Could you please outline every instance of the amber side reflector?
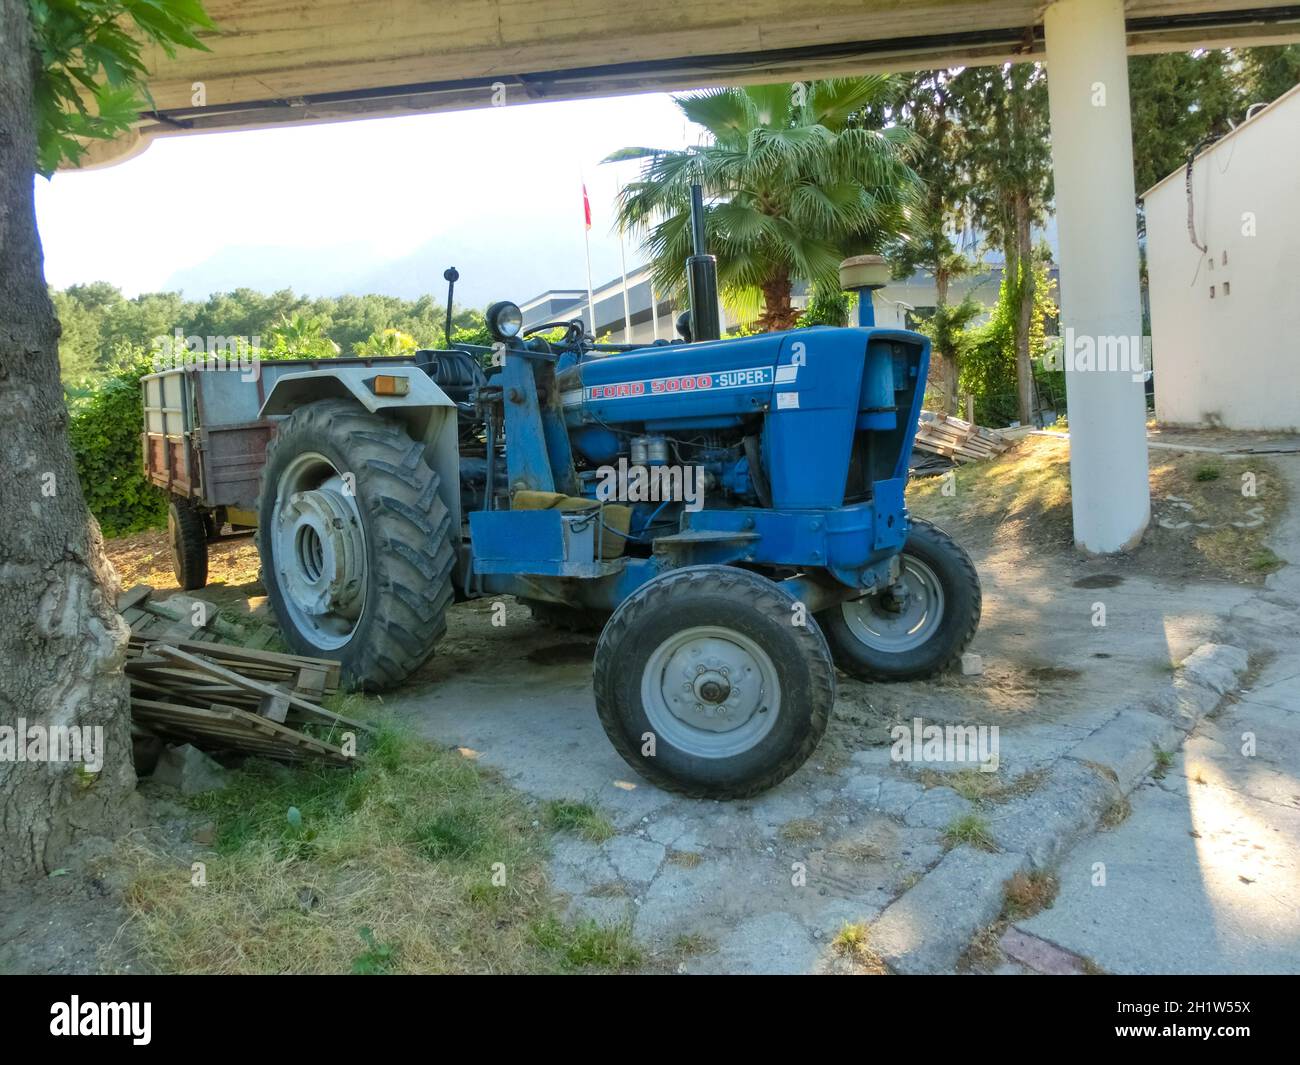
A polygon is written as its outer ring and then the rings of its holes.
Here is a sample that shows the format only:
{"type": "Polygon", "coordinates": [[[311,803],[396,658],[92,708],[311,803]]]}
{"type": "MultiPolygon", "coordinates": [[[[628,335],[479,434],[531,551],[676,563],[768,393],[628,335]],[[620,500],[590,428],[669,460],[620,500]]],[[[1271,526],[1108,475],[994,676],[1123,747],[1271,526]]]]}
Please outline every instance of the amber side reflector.
{"type": "Polygon", "coordinates": [[[389,375],[379,375],[374,378],[371,385],[372,391],[377,395],[405,396],[409,394],[410,384],[408,378],[389,375]]]}

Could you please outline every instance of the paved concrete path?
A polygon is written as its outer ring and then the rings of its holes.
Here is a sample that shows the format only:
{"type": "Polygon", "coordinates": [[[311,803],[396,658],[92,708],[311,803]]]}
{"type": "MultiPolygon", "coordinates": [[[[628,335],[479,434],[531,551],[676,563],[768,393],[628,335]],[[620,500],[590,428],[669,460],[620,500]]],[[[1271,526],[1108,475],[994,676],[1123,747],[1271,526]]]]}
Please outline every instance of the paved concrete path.
{"type": "Polygon", "coordinates": [[[1095,835],[1076,846],[1060,867],[1060,894],[1052,907],[1018,925],[1018,930],[1046,942],[1039,945],[1012,935],[1006,946],[1050,969],[1053,945],[1086,958],[1112,973],[1300,973],[1300,456],[1275,455],[1271,461],[1287,478],[1293,503],[1273,547],[1291,565],[1270,576],[1264,591],[1232,610],[1224,637],[1268,659],[1254,681],[1233,701],[1196,728],[1161,780],[1149,779],[1131,797],[1132,815],[1116,828],[1095,835]]]}
{"type": "Polygon", "coordinates": [[[569,918],[629,923],[655,959],[691,972],[812,972],[853,968],[831,950],[830,941],[846,923],[870,923],[885,959],[898,971],[942,971],[1001,907],[1001,883],[1025,864],[1023,852],[990,854],[963,846],[945,853],[943,831],[966,814],[986,817],[1000,843],[1003,830],[1053,846],[1045,823],[1074,834],[1114,790],[1066,753],[1113,723],[1121,705],[1155,697],[1170,686],[1172,665],[1211,637],[1223,614],[1250,598],[1248,591],[1228,585],[1178,585],[1144,579],[1120,563],[1093,563],[1059,554],[1047,557],[975,558],[985,590],[985,615],[973,648],[984,657],[985,674],[916,684],[866,685],[841,676],[835,714],[825,742],[806,766],[778,788],[744,803],[701,802],[670,795],[647,785],[614,754],[595,716],[590,676],[594,640],[547,630],[511,601],[504,628],[491,625],[491,602],[464,604],[453,611],[448,639],[416,684],[387,700],[433,740],[461,747],[536,800],[585,799],[609,815],[618,833],[603,844],[556,836],[551,885],[566,896],[569,918]],[[914,771],[970,768],[965,764],[912,766],[890,763],[888,727],[918,717],[928,723],[995,724],[1001,729],[999,781],[1010,782],[1041,771],[1042,790],[994,807],[964,797],[938,777],[914,771]],[[1107,605],[1107,626],[1091,624],[1092,605],[1101,598],[1107,605]]]}

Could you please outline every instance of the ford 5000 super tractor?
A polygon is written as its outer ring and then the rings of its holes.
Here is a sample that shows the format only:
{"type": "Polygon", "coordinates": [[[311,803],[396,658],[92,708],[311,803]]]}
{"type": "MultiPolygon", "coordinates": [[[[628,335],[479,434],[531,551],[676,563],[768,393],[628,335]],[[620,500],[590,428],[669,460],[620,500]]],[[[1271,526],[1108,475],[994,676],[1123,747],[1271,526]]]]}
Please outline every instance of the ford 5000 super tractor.
{"type": "Polygon", "coordinates": [[[500,302],[488,310],[495,346],[418,352],[414,357],[280,374],[262,412],[281,418],[265,459],[257,521],[264,582],[288,642],[299,653],[338,659],[351,684],[371,691],[399,684],[435,651],[452,601],[514,594],[545,621],[602,625],[594,663],[595,703],[614,748],[644,777],[662,787],[716,799],[748,796],[783,780],[809,757],[826,729],[836,692],[836,668],[869,682],[924,677],[950,666],[975,634],[981,591],[970,559],[944,532],[909,517],[903,494],[929,359],[929,342],[917,333],[872,327],[870,287],[881,283],[873,263],[847,259],[841,281],[859,292],[859,324],[719,339],[716,274],[696,218],[696,254],[687,261],[691,310],[679,325],[683,340],[636,347],[595,344],[581,321],[546,323],[526,332],[517,306],[500,302]]]}

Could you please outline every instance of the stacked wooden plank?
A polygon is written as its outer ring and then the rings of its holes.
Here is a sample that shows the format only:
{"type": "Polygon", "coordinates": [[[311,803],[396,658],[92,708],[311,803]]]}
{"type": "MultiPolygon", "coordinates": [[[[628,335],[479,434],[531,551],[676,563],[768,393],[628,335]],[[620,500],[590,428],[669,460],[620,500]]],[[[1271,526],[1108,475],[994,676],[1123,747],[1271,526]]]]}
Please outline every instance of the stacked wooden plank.
{"type": "Polygon", "coordinates": [[[215,606],[186,595],[175,594],[162,601],[152,599],[153,589],[147,585],[138,585],[118,596],[118,608],[135,635],[213,643],[227,641],[254,648],[264,647],[274,637],[274,630],[268,625],[246,626],[224,619],[215,606]]]}
{"type": "Polygon", "coordinates": [[[922,411],[914,444],[917,448],[961,462],[976,461],[998,455],[1011,446],[1012,442],[995,431],[983,428],[969,421],[939,412],[922,411]]]}
{"type": "Polygon", "coordinates": [[[196,634],[187,617],[178,622],[168,617],[173,613],[142,610],[148,598],[134,589],[119,599],[149,617],[138,616],[129,642],[125,670],[130,680],[133,721],[137,727],[171,742],[188,742],[206,750],[232,750],[285,760],[317,759],[345,765],[354,759],[355,739],[369,727],[323,708],[321,702],[339,690],[339,663],[219,642],[219,630],[203,625],[196,634]]]}

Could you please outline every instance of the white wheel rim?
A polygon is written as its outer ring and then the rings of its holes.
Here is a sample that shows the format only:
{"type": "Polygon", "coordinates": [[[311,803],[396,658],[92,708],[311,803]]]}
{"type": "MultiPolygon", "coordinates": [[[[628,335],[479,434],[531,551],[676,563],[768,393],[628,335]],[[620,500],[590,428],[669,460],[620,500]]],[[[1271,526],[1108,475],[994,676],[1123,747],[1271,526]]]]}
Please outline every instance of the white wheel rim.
{"type": "Polygon", "coordinates": [[[277,482],[272,531],[273,560],[286,610],[300,633],[322,649],[337,649],[347,644],[355,633],[364,611],[366,592],[366,540],[358,502],[350,479],[346,479],[329,459],[318,453],[301,453],[287,465],[277,482]]]}
{"type": "Polygon", "coordinates": [[[752,638],[722,626],[697,626],[678,632],[661,643],[650,655],[642,675],[641,702],[657,739],[689,755],[712,759],[729,758],[752,749],[771,731],[781,711],[781,692],[775,664],[765,650],[752,638]]]}
{"type": "Polygon", "coordinates": [[[841,607],[844,621],[856,639],[870,648],[890,653],[901,653],[916,649],[932,638],[942,622],[945,606],[945,598],[939,578],[927,564],[915,556],[904,553],[900,580],[906,587],[908,595],[906,604],[899,610],[896,600],[886,591],[843,603],[841,607]]]}

